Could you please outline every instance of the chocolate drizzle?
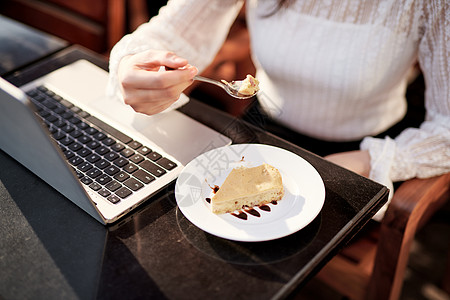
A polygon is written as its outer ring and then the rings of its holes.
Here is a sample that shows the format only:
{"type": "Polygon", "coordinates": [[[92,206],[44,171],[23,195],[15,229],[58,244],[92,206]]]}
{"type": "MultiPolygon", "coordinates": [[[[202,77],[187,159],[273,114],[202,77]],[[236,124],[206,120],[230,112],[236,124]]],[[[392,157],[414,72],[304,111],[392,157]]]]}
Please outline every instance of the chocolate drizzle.
{"type": "Polygon", "coordinates": [[[213,191],[214,194],[217,193],[220,188],[218,185],[211,186],[207,181],[205,178],[205,181],[208,185],[213,191]]]}
{"type": "Polygon", "coordinates": [[[263,205],[259,206],[260,209],[267,212],[270,212],[271,210],[270,206],[266,205],[263,205]]]}
{"type": "Polygon", "coordinates": [[[237,213],[232,213],[230,214],[238,218],[243,220],[247,220],[247,218],[248,218],[246,213],[242,211],[238,211],[237,213]]]}
{"type": "Polygon", "coordinates": [[[261,216],[259,212],[253,208],[251,208],[243,210],[247,213],[256,217],[260,217],[261,216]]]}
{"type": "MultiPolygon", "coordinates": [[[[261,215],[257,210],[253,208],[249,208],[248,206],[244,206],[243,209],[236,212],[231,213],[231,215],[243,220],[247,220],[248,219],[248,215],[252,215],[256,217],[261,217],[261,215]]],[[[271,212],[271,209],[269,205],[265,204],[263,205],[258,206],[259,209],[266,212],[271,212]]],[[[276,201],[272,201],[271,204],[276,205],[279,203],[276,201]]]]}
{"type": "Polygon", "coordinates": [[[213,190],[214,195],[216,193],[217,193],[220,188],[220,187],[216,185],[212,188],[213,190]]]}

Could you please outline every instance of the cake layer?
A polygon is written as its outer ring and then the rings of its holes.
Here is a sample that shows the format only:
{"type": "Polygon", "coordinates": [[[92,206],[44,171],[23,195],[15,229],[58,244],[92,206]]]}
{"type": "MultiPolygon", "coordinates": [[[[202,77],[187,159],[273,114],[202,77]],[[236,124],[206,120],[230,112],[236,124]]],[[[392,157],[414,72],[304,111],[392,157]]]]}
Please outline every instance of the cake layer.
{"type": "Polygon", "coordinates": [[[252,207],[269,203],[273,201],[281,200],[284,194],[281,175],[277,169],[267,164],[263,164],[252,168],[241,167],[232,170],[218,191],[211,200],[212,211],[217,214],[231,212],[240,209],[244,206],[252,207]]]}
{"type": "Polygon", "coordinates": [[[247,75],[245,79],[242,82],[242,84],[238,91],[240,94],[247,95],[252,95],[259,91],[259,82],[257,79],[250,75],[247,75]]]}

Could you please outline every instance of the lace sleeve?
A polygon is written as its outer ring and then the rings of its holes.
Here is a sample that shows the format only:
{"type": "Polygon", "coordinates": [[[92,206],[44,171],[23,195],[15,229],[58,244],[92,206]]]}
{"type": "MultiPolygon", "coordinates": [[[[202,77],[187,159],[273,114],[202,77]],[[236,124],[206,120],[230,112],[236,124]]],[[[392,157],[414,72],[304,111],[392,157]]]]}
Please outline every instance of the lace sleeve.
{"type": "Polygon", "coordinates": [[[113,48],[110,55],[109,70],[110,74],[107,91],[110,96],[119,96],[117,73],[118,66],[122,57],[150,49],[165,50],[171,51],[188,60],[190,64],[195,66],[200,70],[204,69],[212,60],[224,41],[231,26],[243,4],[243,0],[171,0],[160,10],[159,14],[146,23],[142,25],[134,32],[123,37],[113,48]]]}
{"type": "Polygon", "coordinates": [[[424,74],[426,85],[425,103],[427,112],[426,121],[418,128],[408,128],[393,140],[387,138],[383,140],[371,138],[364,138],[361,148],[370,151],[372,170],[370,175],[372,179],[381,182],[401,181],[416,177],[421,178],[430,177],[450,172],[450,2],[443,0],[424,1],[423,14],[424,18],[422,35],[419,46],[419,61],[424,74]]]}

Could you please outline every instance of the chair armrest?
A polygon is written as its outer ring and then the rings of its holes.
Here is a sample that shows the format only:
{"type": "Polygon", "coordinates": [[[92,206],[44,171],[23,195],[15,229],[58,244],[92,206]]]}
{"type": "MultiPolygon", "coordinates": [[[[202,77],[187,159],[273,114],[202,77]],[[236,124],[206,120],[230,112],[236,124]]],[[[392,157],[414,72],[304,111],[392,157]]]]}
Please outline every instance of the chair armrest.
{"type": "Polygon", "coordinates": [[[439,176],[422,179],[415,178],[404,182],[395,192],[381,225],[400,230],[404,230],[408,223],[415,222],[424,222],[444,203],[449,199],[450,181],[450,172],[439,176]]]}
{"type": "Polygon", "coordinates": [[[409,256],[410,247],[417,230],[422,224],[428,220],[431,215],[446,203],[450,197],[450,173],[430,178],[422,179],[417,178],[406,181],[397,189],[391,202],[381,223],[380,236],[378,243],[373,273],[367,291],[367,297],[370,299],[398,299],[400,294],[404,275],[409,256]]]}

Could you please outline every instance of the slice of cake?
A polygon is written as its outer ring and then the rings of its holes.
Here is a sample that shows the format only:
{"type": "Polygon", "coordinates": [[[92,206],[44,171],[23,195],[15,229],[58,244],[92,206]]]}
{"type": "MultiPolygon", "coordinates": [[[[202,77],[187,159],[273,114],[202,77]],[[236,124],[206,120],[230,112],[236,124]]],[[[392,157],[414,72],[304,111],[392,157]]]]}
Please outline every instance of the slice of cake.
{"type": "Polygon", "coordinates": [[[240,94],[247,95],[252,95],[259,91],[259,81],[251,75],[247,75],[245,79],[243,80],[241,85],[238,91],[240,94]]]}
{"type": "Polygon", "coordinates": [[[263,164],[259,166],[250,168],[242,167],[236,168],[231,171],[220,188],[211,200],[212,211],[217,214],[226,213],[241,209],[245,206],[251,207],[266,204],[275,201],[281,200],[284,194],[284,189],[282,183],[282,178],[280,172],[274,167],[268,164],[263,164]]]}

